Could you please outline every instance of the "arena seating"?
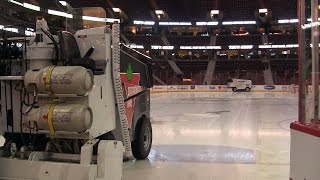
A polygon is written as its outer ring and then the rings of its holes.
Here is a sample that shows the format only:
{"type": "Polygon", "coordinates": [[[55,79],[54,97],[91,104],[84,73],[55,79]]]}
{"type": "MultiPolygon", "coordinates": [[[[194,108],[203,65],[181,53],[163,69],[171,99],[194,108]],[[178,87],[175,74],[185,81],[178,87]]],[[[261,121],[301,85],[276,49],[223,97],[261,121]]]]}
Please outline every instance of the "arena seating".
{"type": "Polygon", "coordinates": [[[171,70],[171,68],[168,62],[169,61],[164,61],[166,60],[162,61],[154,61],[154,70],[157,70],[155,71],[160,70],[158,71],[165,70],[171,70]]]}
{"type": "MultiPolygon", "coordinates": [[[[111,1],[115,4],[113,4],[115,7],[119,7],[122,11],[126,13],[126,14],[130,19],[139,20],[152,20],[151,12],[150,14],[151,8],[149,2],[145,0],[136,0],[132,1],[124,0],[118,0],[116,1],[111,1]]],[[[105,3],[107,2],[105,1],[104,1],[105,3]]]]}
{"type": "Polygon", "coordinates": [[[210,37],[202,36],[168,36],[168,39],[171,45],[178,46],[205,46],[210,45],[210,37]]]}
{"type": "Polygon", "coordinates": [[[219,0],[219,11],[220,9],[223,13],[223,19],[226,20],[254,20],[255,18],[255,12],[258,8],[259,10],[259,1],[255,0],[219,0]]]}
{"type": "MultiPolygon", "coordinates": [[[[236,78],[251,79],[254,85],[264,85],[264,77],[263,72],[264,68],[263,64],[261,60],[249,61],[243,60],[241,61],[217,61],[216,67],[213,79],[213,85],[220,85],[227,84],[227,80],[230,78],[236,78]]],[[[297,83],[297,61],[292,60],[292,61],[275,60],[270,63],[274,79],[275,84],[280,85],[297,83]]],[[[184,78],[192,79],[192,85],[200,85],[203,83],[203,79],[205,75],[208,62],[204,61],[175,61],[184,74],[183,77],[184,78]]],[[[156,61],[155,64],[154,73],[165,82],[171,85],[176,84],[181,84],[183,83],[180,78],[175,77],[174,78],[175,74],[166,61],[156,61]]]]}
{"type": "Polygon", "coordinates": [[[127,35],[128,38],[131,43],[139,45],[149,45],[147,46],[154,45],[164,45],[160,37],[161,36],[154,36],[138,35],[127,35]]]}
{"type": "MultiPolygon", "coordinates": [[[[255,48],[263,44],[260,32],[256,31],[256,27],[251,25],[244,28],[246,32],[250,31],[250,35],[240,36],[232,36],[231,32],[238,31],[240,27],[224,26],[220,27],[217,31],[212,27],[205,27],[195,32],[199,32],[196,37],[189,31],[183,31],[182,36],[178,29],[178,31],[173,32],[171,27],[155,26],[146,32],[138,28],[138,34],[125,33],[131,43],[145,46],[147,50],[141,50],[141,52],[147,52],[154,60],[154,73],[165,82],[169,84],[183,84],[183,78],[192,79],[192,84],[202,84],[206,71],[209,57],[212,57],[214,50],[189,50],[179,50],[178,46],[203,46],[210,45],[210,36],[201,36],[201,33],[210,35],[214,33],[218,34],[217,38],[216,45],[225,48],[230,45],[254,45],[255,48]],[[172,51],[156,50],[150,50],[150,45],[165,45],[159,35],[161,31],[164,31],[170,44],[176,48],[172,51]],[[182,77],[176,75],[165,58],[165,54],[175,57],[176,63],[184,74],[182,77]]],[[[157,1],[158,9],[162,9],[166,11],[172,21],[206,21],[207,14],[213,9],[220,9],[223,13],[223,21],[246,21],[255,19],[255,12],[260,8],[269,8],[272,12],[274,22],[279,19],[288,19],[297,18],[297,14],[296,1],[286,0],[267,0],[261,1],[253,0],[204,0],[197,3],[192,0],[161,0],[157,1]],[[214,7],[217,1],[218,7],[214,7]]],[[[265,50],[257,49],[250,50],[242,50],[236,55],[232,57],[218,55],[218,60],[216,66],[213,80],[213,84],[226,84],[227,78],[239,78],[252,79],[253,84],[264,84],[263,66],[261,60],[264,59],[270,59],[271,68],[275,84],[291,84],[297,82],[297,56],[296,49],[292,49],[286,54],[286,49],[265,50]]],[[[86,1],[70,0],[68,1],[74,8],[86,6],[101,6],[106,9],[113,7],[118,7],[127,14],[130,20],[154,20],[151,15],[152,9],[149,2],[143,0],[131,1],[123,0],[111,1],[113,5],[100,1],[96,1],[89,3],[86,1]]],[[[30,19],[28,15],[23,11],[17,11],[20,13],[4,12],[0,12],[2,16],[0,20],[3,24],[25,24],[29,27],[33,28],[35,19],[30,19]]],[[[290,44],[298,44],[298,38],[297,33],[273,34],[268,35],[269,44],[277,45],[290,44]]],[[[64,29],[64,19],[60,19],[49,16],[48,24],[53,32],[64,29]]],[[[60,10],[55,2],[43,0],[25,0],[28,2],[49,9],[60,10]]],[[[279,26],[273,29],[285,32],[290,31],[284,28],[279,26]]],[[[219,50],[219,54],[227,54],[228,52],[224,50],[219,50]]],[[[291,31],[295,31],[294,27],[291,27],[291,31]]]]}
{"type": "MultiPolygon", "coordinates": [[[[96,7],[111,8],[108,3],[100,1],[90,1],[90,3],[89,3],[85,1],[73,0],[69,0],[68,2],[71,6],[75,8],[88,7],[96,7]]],[[[42,4],[44,4],[49,1],[47,0],[41,0],[42,4]]]]}
{"type": "Polygon", "coordinates": [[[218,36],[217,39],[217,45],[220,46],[237,45],[261,45],[262,43],[261,36],[257,35],[238,36],[234,36],[231,35],[227,36],[218,36]]]}
{"type": "Polygon", "coordinates": [[[265,0],[265,6],[272,11],[273,18],[276,19],[290,19],[297,18],[297,1],[293,0],[265,0]]]}
{"type": "Polygon", "coordinates": [[[202,20],[206,19],[206,17],[207,13],[214,9],[214,1],[217,1],[215,0],[205,0],[197,1],[197,3],[193,3],[196,1],[190,0],[160,0],[162,1],[157,1],[157,2],[159,9],[161,9],[165,10],[168,14],[170,19],[172,20],[179,21],[202,20]]]}
{"type": "Polygon", "coordinates": [[[296,34],[279,34],[275,35],[268,35],[269,44],[281,45],[286,44],[298,44],[298,35],[296,34]]]}

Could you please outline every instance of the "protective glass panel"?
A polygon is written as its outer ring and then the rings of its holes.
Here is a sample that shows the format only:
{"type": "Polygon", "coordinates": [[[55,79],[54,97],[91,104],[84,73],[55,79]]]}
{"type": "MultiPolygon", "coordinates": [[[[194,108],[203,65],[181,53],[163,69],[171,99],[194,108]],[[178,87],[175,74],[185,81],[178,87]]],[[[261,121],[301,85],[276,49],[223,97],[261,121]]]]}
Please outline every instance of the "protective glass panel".
{"type": "Polygon", "coordinates": [[[103,8],[99,7],[88,7],[84,8],[79,8],[71,9],[67,12],[74,17],[72,18],[67,18],[67,30],[70,32],[74,33],[78,30],[85,29],[100,27],[106,26],[106,21],[105,23],[106,17],[106,12],[103,8]]]}
{"type": "Polygon", "coordinates": [[[320,112],[319,105],[319,23],[318,19],[319,7],[319,1],[301,0],[299,6],[299,24],[298,28],[299,34],[299,77],[300,81],[299,84],[299,121],[303,123],[308,122],[319,121],[319,116],[320,112]]]}

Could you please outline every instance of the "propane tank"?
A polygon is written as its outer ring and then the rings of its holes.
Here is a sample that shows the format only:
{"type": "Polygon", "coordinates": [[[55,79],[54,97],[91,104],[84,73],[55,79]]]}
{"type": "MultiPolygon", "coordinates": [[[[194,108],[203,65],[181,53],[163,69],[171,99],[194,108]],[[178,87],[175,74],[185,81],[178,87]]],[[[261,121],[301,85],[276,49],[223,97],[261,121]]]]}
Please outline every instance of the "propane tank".
{"type": "Polygon", "coordinates": [[[58,94],[70,94],[83,95],[87,92],[91,91],[94,83],[94,79],[93,74],[90,70],[85,69],[84,67],[78,66],[50,66],[43,69],[37,70],[30,70],[25,74],[24,79],[24,83],[26,88],[28,92],[34,92],[35,90],[39,93],[58,94]]]}
{"type": "Polygon", "coordinates": [[[37,108],[32,109],[25,117],[26,122],[32,124],[36,123],[37,130],[43,130],[54,131],[50,133],[57,131],[74,132],[83,132],[90,128],[92,124],[93,116],[92,109],[88,106],[77,104],[47,104],[41,106],[37,108]],[[51,125],[52,129],[49,129],[51,125]]]}

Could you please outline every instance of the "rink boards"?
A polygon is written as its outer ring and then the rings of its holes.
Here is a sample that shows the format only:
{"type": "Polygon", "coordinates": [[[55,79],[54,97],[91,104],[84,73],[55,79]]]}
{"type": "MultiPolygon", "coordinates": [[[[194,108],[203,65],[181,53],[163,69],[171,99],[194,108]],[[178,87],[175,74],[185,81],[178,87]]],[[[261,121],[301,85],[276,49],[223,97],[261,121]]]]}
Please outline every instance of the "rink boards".
{"type": "MultiPolygon", "coordinates": [[[[154,92],[228,92],[232,92],[232,90],[227,86],[229,85],[169,85],[167,86],[154,86],[151,91],[154,92]]],[[[298,92],[298,86],[296,85],[253,85],[251,91],[254,92],[298,92]]]]}

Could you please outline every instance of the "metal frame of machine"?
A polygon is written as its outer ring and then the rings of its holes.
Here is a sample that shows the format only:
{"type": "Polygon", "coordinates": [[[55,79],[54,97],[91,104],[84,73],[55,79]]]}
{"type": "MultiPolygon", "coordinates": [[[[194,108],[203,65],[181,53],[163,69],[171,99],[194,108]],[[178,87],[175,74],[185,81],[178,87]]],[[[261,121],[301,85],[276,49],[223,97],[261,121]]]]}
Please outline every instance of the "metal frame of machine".
{"type": "Polygon", "coordinates": [[[5,146],[0,148],[0,179],[73,179],[88,179],[92,180],[105,179],[122,179],[122,157],[142,159],[146,158],[150,151],[152,143],[152,128],[150,122],[150,93],[148,88],[152,87],[152,79],[150,67],[146,61],[121,48],[119,34],[120,28],[119,24],[114,24],[111,29],[103,27],[79,30],[73,35],[67,32],[61,32],[58,38],[51,35],[44,20],[37,20],[36,36],[30,40],[24,59],[19,60],[19,65],[10,63],[10,72],[0,74],[1,94],[1,108],[0,131],[6,139],[5,146]],[[121,81],[120,70],[131,65],[138,72],[126,71],[127,82],[121,81]],[[137,72],[140,80],[133,84],[131,78],[137,72]],[[129,104],[132,105],[132,115],[128,117],[129,104]],[[122,54],[127,57],[121,62],[122,54]]]}

